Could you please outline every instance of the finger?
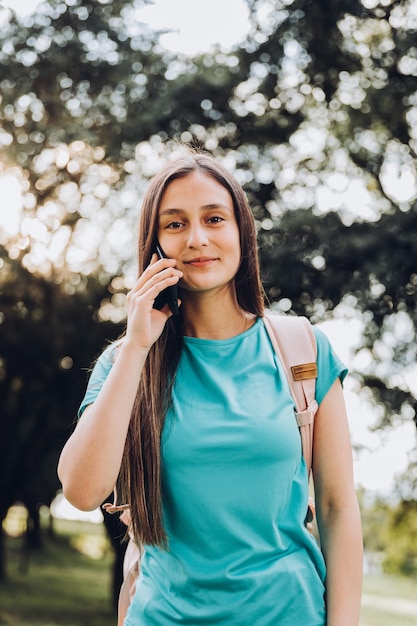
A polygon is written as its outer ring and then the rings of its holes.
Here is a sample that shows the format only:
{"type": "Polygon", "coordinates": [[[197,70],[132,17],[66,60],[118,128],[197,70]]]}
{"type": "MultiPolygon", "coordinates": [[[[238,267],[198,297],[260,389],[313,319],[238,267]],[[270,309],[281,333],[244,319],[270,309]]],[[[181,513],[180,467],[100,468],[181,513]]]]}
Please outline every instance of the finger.
{"type": "Polygon", "coordinates": [[[166,289],[175,285],[178,283],[182,276],[181,272],[176,271],[176,274],[169,274],[164,277],[160,276],[163,272],[157,275],[158,280],[154,282],[155,281],[150,281],[149,289],[149,293],[153,295],[155,298],[166,289]]]}
{"type": "MultiPolygon", "coordinates": [[[[167,318],[168,319],[173,316],[173,313],[169,305],[167,304],[166,304],[160,309],[156,311],[165,314],[167,318]]],[[[179,298],[178,301],[178,308],[180,308],[182,302],[179,298]]]]}
{"type": "Polygon", "coordinates": [[[176,259],[165,257],[160,257],[155,253],[153,253],[151,259],[150,263],[148,267],[150,267],[154,265],[158,262],[159,262],[164,266],[174,266],[176,263],[176,259]]]}
{"type": "Polygon", "coordinates": [[[127,294],[127,301],[130,303],[148,300],[149,306],[152,306],[158,295],[168,287],[177,284],[184,274],[180,271],[172,267],[161,271],[150,277],[149,277],[147,281],[141,284],[139,281],[131,291],[127,294]]]}
{"type": "MultiPolygon", "coordinates": [[[[147,282],[151,280],[168,269],[174,268],[176,261],[173,259],[159,259],[155,253],[152,258],[150,264],[139,277],[133,287],[129,293],[134,293],[141,290],[145,286],[147,282]]],[[[181,275],[182,278],[182,272],[181,275]]]]}

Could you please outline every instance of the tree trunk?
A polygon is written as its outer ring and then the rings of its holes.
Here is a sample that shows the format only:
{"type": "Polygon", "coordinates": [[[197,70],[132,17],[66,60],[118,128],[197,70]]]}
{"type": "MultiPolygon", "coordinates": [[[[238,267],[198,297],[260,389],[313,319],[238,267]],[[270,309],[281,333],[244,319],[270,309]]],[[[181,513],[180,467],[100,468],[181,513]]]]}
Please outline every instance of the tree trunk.
{"type": "Polygon", "coordinates": [[[3,524],[4,516],[0,521],[0,581],[4,581],[6,578],[6,557],[5,536],[5,532],[3,528],[3,524]]]}
{"type": "Polygon", "coordinates": [[[41,530],[40,517],[39,506],[26,503],[28,511],[28,520],[26,536],[26,547],[29,552],[32,550],[41,548],[42,544],[41,530]]]}

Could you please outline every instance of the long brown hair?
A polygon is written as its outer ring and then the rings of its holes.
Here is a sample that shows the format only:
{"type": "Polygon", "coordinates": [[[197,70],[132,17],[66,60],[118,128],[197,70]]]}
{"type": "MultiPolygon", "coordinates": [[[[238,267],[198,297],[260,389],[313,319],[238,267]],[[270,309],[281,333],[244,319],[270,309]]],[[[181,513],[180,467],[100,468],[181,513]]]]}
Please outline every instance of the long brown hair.
{"type": "MultiPolygon", "coordinates": [[[[122,497],[130,506],[133,533],[137,542],[167,547],[167,539],[163,523],[161,491],[161,436],[182,347],[181,317],[169,319],[160,337],[151,348],[140,379],[129,428],[120,473],[120,488],[122,497]]],[[[228,190],[231,195],[240,235],[241,263],[235,278],[236,299],[242,309],[261,317],[264,309],[263,290],[261,286],[254,220],[244,192],[237,180],[210,155],[203,153],[191,153],[174,160],[156,175],[150,184],[143,201],[139,226],[138,253],[138,272],[140,276],[150,262],[158,229],[158,211],[165,190],[172,181],[198,170],[212,177],[228,190]]]]}

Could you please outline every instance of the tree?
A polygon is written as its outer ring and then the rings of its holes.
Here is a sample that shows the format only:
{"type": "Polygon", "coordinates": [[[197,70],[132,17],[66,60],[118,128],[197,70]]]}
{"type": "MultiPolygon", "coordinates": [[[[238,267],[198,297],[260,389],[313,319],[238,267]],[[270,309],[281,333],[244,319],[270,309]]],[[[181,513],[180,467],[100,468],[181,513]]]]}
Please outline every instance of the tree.
{"type": "MultiPolygon", "coordinates": [[[[341,305],[362,313],[364,336],[361,350],[370,354],[370,369],[357,373],[383,409],[381,425],[389,425],[397,415],[402,419],[415,418],[417,389],[405,381],[404,368],[411,368],[415,362],[417,316],[414,230],[417,210],[416,157],[413,123],[416,113],[414,94],[417,69],[412,38],[411,2],[366,3],[294,2],[273,4],[263,24],[259,18],[265,3],[255,0],[251,4],[254,20],[254,38],[260,42],[252,56],[259,60],[251,65],[252,83],[239,103],[239,112],[247,119],[258,113],[258,141],[245,163],[255,175],[249,185],[259,221],[261,253],[271,301],[287,307],[289,302],[297,312],[305,312],[317,320],[341,305]],[[262,121],[274,115],[279,118],[282,110],[291,111],[302,120],[285,145],[270,145],[262,132],[262,121]]],[[[255,47],[251,40],[243,53],[255,47]]]]}
{"type": "MultiPolygon", "coordinates": [[[[91,277],[84,288],[75,293],[68,292],[65,284],[58,284],[26,271],[17,260],[10,260],[4,248],[0,248],[1,273],[0,288],[1,322],[0,327],[0,403],[2,409],[2,436],[0,442],[0,465],[1,487],[0,521],[4,519],[10,506],[18,500],[25,504],[35,526],[40,503],[50,504],[59,486],[56,469],[59,452],[69,435],[86,382],[85,365],[91,362],[92,355],[97,355],[106,341],[115,337],[121,328],[114,324],[99,322],[96,313],[109,291],[91,277]]],[[[0,558],[0,566],[5,564],[0,558]]]]}
{"type": "Polygon", "coordinates": [[[338,305],[351,310],[351,315],[362,313],[365,327],[360,350],[369,353],[369,366],[355,372],[361,384],[372,390],[374,399],[382,409],[382,425],[388,426],[396,414],[406,420],[417,415],[417,401],[402,378],[403,367],[411,367],[415,361],[416,283],[414,254],[417,213],[413,211],[383,214],[377,222],[357,222],[346,227],[337,213],[328,213],[318,218],[310,209],[287,212],[282,218],[285,228],[279,227],[261,233],[260,238],[265,281],[271,302],[284,303],[285,310],[291,308],[298,313],[305,313],[314,321],[320,321],[338,305]]]}
{"type": "MultiPolygon", "coordinates": [[[[271,303],[281,310],[305,313],[317,322],[340,310],[362,317],[364,328],[361,350],[369,355],[369,367],[356,373],[383,408],[382,425],[415,417],[416,389],[402,373],[416,362],[416,281],[414,232],[416,227],[415,77],[417,73],[411,1],[359,2],[248,0],[253,22],[250,36],[229,52],[218,50],[192,59],[162,50],[157,35],[135,20],[135,2],[98,0],[43,3],[35,15],[20,21],[13,15],[0,31],[1,54],[0,144],[3,170],[16,169],[22,183],[25,230],[12,237],[2,236],[3,262],[41,294],[38,315],[52,327],[58,323],[45,309],[53,301],[57,321],[65,315],[58,302],[67,303],[72,319],[79,319],[76,305],[117,324],[122,321],[124,280],[119,277],[131,273],[134,226],[144,184],[158,167],[162,156],[177,150],[177,141],[196,142],[216,153],[235,173],[247,190],[258,228],[263,273],[271,303]],[[102,285],[109,281],[114,292],[104,296],[102,285]]],[[[21,356],[32,343],[21,344],[21,314],[30,319],[38,358],[44,354],[34,338],[40,334],[51,353],[43,380],[30,388],[38,408],[35,424],[25,415],[21,428],[40,430],[41,416],[48,414],[43,391],[57,375],[60,384],[72,371],[50,372],[74,345],[71,341],[58,352],[41,322],[29,318],[16,292],[10,297],[8,317],[20,330],[9,335],[21,356]]],[[[90,316],[95,341],[78,358],[77,366],[89,362],[103,337],[103,326],[90,316]]],[[[13,422],[18,405],[11,394],[6,417],[13,422]]],[[[5,360],[2,377],[9,379],[11,364],[5,360]]],[[[81,391],[74,381],[74,397],[81,391]]]]}
{"type": "Polygon", "coordinates": [[[390,514],[383,564],[384,570],[388,573],[415,577],[417,574],[417,541],[416,537],[417,527],[417,520],[415,500],[401,500],[393,509],[390,514]]]}

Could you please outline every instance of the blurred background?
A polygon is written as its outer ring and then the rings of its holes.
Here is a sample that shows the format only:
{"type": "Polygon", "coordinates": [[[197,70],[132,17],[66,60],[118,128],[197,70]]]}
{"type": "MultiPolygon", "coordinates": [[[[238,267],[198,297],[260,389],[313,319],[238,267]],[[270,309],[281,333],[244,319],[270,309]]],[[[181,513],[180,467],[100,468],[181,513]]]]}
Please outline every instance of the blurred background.
{"type": "Polygon", "coordinates": [[[123,548],[118,520],[97,511],[87,516],[69,506],[60,493],[56,470],[59,453],[71,430],[87,381],[89,368],[104,346],[124,330],[125,297],[135,278],[135,236],[142,195],[150,177],[185,144],[202,146],[214,153],[238,178],[247,192],[257,225],[263,278],[272,309],[306,315],[326,332],[350,370],[346,390],[355,460],[356,481],[362,510],[366,563],[361,626],[400,626],[417,623],[417,480],[416,427],[417,387],[416,343],[417,237],[417,3],[412,0],[352,0],[343,3],[326,0],[176,0],[48,0],[3,0],[0,4],[0,608],[0,624],[22,626],[105,626],[113,624],[123,548]]]}

